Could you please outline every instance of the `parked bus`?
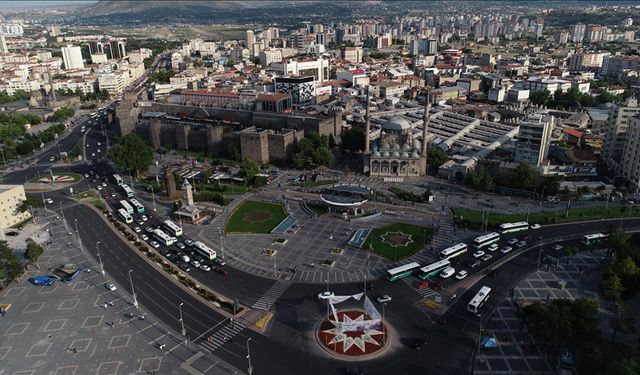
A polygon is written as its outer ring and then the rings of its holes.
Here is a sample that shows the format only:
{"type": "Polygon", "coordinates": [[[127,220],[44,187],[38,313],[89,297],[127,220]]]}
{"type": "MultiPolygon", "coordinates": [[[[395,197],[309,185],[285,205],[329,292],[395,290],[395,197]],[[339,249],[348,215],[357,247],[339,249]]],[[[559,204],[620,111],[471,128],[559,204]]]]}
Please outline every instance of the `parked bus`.
{"type": "Polygon", "coordinates": [[[500,234],[496,232],[493,232],[488,234],[480,236],[474,239],[473,243],[473,247],[476,249],[480,249],[486,246],[490,245],[499,241],[500,239],[500,234]]]}
{"type": "Polygon", "coordinates": [[[500,228],[500,234],[504,234],[522,231],[528,230],[529,228],[529,223],[524,221],[522,222],[508,223],[504,223],[499,226],[500,228]]]}
{"type": "Polygon", "coordinates": [[[145,212],[145,208],[144,207],[137,199],[133,198],[134,199],[130,199],[129,201],[133,207],[136,213],[142,214],[145,212]]]}
{"type": "Polygon", "coordinates": [[[608,235],[603,233],[592,233],[594,234],[589,234],[584,236],[582,242],[582,243],[586,245],[590,245],[598,243],[604,240],[608,237],[608,235]]]}
{"type": "Polygon", "coordinates": [[[121,189],[123,194],[127,197],[130,198],[134,196],[134,192],[127,184],[124,184],[120,185],[120,189],[121,189]]]}
{"type": "Polygon", "coordinates": [[[129,224],[133,222],[133,218],[131,216],[125,209],[121,208],[117,211],[119,217],[126,223],[129,224]]]}
{"type": "Polygon", "coordinates": [[[450,261],[448,259],[444,259],[420,268],[419,273],[419,277],[423,279],[427,279],[438,274],[443,270],[451,265],[450,261]]]}
{"type": "Polygon", "coordinates": [[[491,288],[487,286],[483,286],[479,291],[468,304],[468,312],[478,313],[479,309],[488,301],[490,294],[491,288]]]}
{"type": "Polygon", "coordinates": [[[124,180],[117,174],[115,174],[112,176],[114,183],[115,183],[119,186],[123,185],[124,184],[124,180]]]}
{"type": "Polygon", "coordinates": [[[394,281],[414,274],[418,272],[420,268],[419,264],[415,262],[412,262],[407,264],[394,268],[388,270],[386,276],[389,281],[394,281]]]}
{"type": "Polygon", "coordinates": [[[169,235],[164,232],[160,229],[154,229],[153,234],[154,238],[157,239],[160,244],[167,246],[171,246],[174,242],[173,238],[169,235]]]}
{"type": "Polygon", "coordinates": [[[215,257],[217,256],[216,251],[210,248],[203,243],[199,241],[195,241],[193,245],[197,252],[207,259],[211,261],[212,261],[217,258],[215,257]]]}
{"type": "Polygon", "coordinates": [[[171,235],[176,236],[174,237],[180,236],[184,233],[183,232],[182,228],[170,220],[166,220],[165,222],[164,220],[164,226],[171,235]]]}
{"type": "Polygon", "coordinates": [[[133,214],[134,213],[134,209],[126,200],[122,200],[119,202],[123,209],[129,214],[133,214]]]}
{"type": "Polygon", "coordinates": [[[468,248],[467,244],[463,243],[459,243],[455,245],[445,249],[440,252],[440,259],[450,259],[463,254],[467,252],[468,248]]]}

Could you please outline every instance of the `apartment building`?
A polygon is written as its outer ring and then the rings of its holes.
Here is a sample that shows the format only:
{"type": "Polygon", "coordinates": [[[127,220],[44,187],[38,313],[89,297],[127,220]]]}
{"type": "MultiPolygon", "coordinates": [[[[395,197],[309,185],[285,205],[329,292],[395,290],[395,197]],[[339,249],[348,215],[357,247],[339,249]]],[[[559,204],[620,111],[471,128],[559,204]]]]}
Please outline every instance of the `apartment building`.
{"type": "Polygon", "coordinates": [[[514,161],[519,162],[523,161],[535,166],[540,166],[548,154],[550,141],[554,125],[554,117],[549,115],[535,114],[529,116],[520,124],[519,129],[518,138],[515,151],[514,161]]]}
{"type": "Polygon", "coordinates": [[[605,142],[602,157],[604,161],[610,169],[612,171],[617,174],[621,174],[622,168],[621,161],[622,161],[627,134],[629,118],[640,113],[640,108],[635,98],[630,98],[624,103],[611,107],[609,117],[609,121],[605,135],[605,142]]]}

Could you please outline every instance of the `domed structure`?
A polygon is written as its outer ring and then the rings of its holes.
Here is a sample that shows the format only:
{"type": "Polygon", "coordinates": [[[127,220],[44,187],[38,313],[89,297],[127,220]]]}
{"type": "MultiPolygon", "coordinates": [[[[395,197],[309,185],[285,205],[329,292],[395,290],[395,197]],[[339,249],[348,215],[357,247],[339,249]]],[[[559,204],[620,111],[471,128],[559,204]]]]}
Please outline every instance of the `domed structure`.
{"type": "Polygon", "coordinates": [[[402,133],[412,128],[411,127],[410,123],[405,119],[401,117],[393,117],[383,124],[382,127],[385,130],[398,133],[398,132],[402,133]]]}

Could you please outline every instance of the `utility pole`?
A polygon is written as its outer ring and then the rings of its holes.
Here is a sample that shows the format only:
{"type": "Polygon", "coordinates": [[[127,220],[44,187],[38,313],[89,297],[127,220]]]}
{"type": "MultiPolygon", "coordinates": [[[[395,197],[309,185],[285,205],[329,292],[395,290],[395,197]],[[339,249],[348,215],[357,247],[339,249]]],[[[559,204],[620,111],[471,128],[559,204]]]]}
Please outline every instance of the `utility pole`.
{"type": "Polygon", "coordinates": [[[133,271],[131,268],[128,273],[129,276],[132,293],[133,303],[134,307],[138,308],[138,304],[137,300],[133,283],[132,279],[131,274],[133,271]]]}
{"type": "Polygon", "coordinates": [[[96,244],[97,255],[98,257],[101,270],[102,275],[105,275],[105,273],[103,265],[101,258],[101,256],[98,245],[99,243],[100,245],[101,241],[97,241],[96,244]]]}
{"type": "Polygon", "coordinates": [[[186,337],[186,331],[183,318],[182,309],[183,303],[182,301],[179,305],[179,316],[180,316],[179,320],[181,324],[181,334],[186,337]]]}
{"type": "Polygon", "coordinates": [[[248,375],[252,375],[253,370],[251,362],[250,351],[249,343],[251,340],[251,338],[248,338],[246,342],[247,352],[248,366],[248,375]]]}

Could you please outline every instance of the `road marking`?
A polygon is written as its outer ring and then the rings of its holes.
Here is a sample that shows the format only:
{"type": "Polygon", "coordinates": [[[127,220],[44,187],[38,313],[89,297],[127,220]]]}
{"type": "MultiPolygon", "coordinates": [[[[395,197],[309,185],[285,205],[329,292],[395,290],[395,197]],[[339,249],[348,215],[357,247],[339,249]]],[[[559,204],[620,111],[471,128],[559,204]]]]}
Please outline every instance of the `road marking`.
{"type": "Polygon", "coordinates": [[[143,332],[149,328],[154,327],[156,323],[154,321],[153,323],[139,330],[136,334],[139,334],[143,332]]]}
{"type": "Polygon", "coordinates": [[[153,340],[152,340],[147,343],[148,345],[152,344],[165,337],[166,335],[167,337],[167,333],[166,333],[162,335],[153,340]]]}

